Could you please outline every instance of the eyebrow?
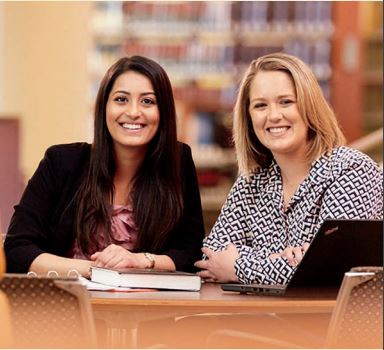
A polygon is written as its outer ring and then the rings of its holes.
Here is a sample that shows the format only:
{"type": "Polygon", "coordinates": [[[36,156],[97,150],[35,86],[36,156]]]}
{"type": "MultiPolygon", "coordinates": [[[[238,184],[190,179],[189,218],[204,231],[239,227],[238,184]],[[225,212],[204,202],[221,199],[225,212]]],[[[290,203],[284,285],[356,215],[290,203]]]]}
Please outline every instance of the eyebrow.
{"type": "MultiPolygon", "coordinates": [[[[294,94],[285,94],[283,95],[278,95],[277,98],[279,99],[289,97],[297,98],[296,97],[294,94]]],[[[250,101],[261,100],[265,100],[265,98],[263,97],[255,97],[257,98],[250,99],[250,101]]]]}
{"type": "MultiPolygon", "coordinates": [[[[112,92],[112,94],[116,94],[121,93],[129,95],[131,95],[131,93],[127,91],[123,90],[119,90],[112,92]]],[[[146,95],[155,95],[155,92],[151,91],[149,92],[144,92],[140,93],[141,96],[146,95]]]]}

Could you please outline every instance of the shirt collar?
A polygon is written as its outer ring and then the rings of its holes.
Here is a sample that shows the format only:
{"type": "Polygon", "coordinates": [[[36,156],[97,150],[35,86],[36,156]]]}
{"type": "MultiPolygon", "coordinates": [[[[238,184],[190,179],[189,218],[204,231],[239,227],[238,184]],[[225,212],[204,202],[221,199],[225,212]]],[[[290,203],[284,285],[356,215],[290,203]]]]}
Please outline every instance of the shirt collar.
{"type": "MultiPolygon", "coordinates": [[[[315,185],[320,185],[327,182],[332,176],[332,152],[326,152],[311,164],[309,175],[307,178],[309,181],[315,185]]],[[[260,181],[258,186],[260,191],[269,192],[274,192],[279,189],[282,185],[281,172],[279,167],[276,161],[273,158],[271,164],[267,167],[260,170],[260,181]]]]}

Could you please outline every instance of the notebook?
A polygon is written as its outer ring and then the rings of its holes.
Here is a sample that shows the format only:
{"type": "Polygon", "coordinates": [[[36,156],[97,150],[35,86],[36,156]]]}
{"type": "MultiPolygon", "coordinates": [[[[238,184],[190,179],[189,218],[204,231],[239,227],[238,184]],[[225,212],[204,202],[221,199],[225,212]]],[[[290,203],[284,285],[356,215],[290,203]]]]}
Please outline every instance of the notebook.
{"type": "Polygon", "coordinates": [[[235,291],[245,293],[276,295],[284,295],[288,290],[300,288],[314,288],[323,287],[338,288],[341,284],[345,272],[349,271],[352,267],[363,266],[383,266],[383,224],[382,220],[326,220],[317,233],[302,260],[296,269],[290,281],[287,285],[271,285],[251,284],[225,283],[220,286],[225,291],[235,291]]]}

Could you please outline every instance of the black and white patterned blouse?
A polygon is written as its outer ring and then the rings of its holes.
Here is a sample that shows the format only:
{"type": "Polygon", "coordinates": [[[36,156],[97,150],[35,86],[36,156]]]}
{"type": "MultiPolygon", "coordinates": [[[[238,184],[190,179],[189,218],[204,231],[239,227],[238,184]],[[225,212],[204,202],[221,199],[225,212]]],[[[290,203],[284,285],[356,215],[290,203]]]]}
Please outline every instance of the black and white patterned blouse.
{"type": "Polygon", "coordinates": [[[269,259],[270,254],[281,252],[288,246],[299,246],[306,242],[310,242],[325,219],[383,219],[383,172],[367,155],[346,147],[340,147],[327,154],[322,156],[312,164],[309,175],[301,184],[292,198],[286,210],[283,209],[282,182],[279,166],[274,162],[269,166],[251,175],[249,181],[243,176],[239,176],[232,188],[217,220],[209,236],[205,238],[203,245],[217,251],[223,250],[229,242],[235,243],[240,254],[235,264],[236,273],[239,281],[243,283],[287,284],[295,268],[290,266],[285,258],[269,259]]]}

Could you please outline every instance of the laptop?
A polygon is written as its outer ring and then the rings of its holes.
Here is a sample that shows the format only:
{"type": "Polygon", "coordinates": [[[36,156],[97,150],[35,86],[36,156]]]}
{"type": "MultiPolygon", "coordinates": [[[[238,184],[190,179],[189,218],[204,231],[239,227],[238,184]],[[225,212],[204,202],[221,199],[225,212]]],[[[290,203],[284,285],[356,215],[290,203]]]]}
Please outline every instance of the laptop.
{"type": "Polygon", "coordinates": [[[300,263],[297,267],[291,279],[287,285],[238,284],[240,283],[225,283],[221,285],[222,290],[227,291],[234,291],[244,293],[271,295],[284,295],[288,291],[303,288],[313,289],[321,287],[334,288],[339,288],[345,273],[353,267],[362,266],[383,266],[383,220],[326,220],[317,233],[300,263]]]}

